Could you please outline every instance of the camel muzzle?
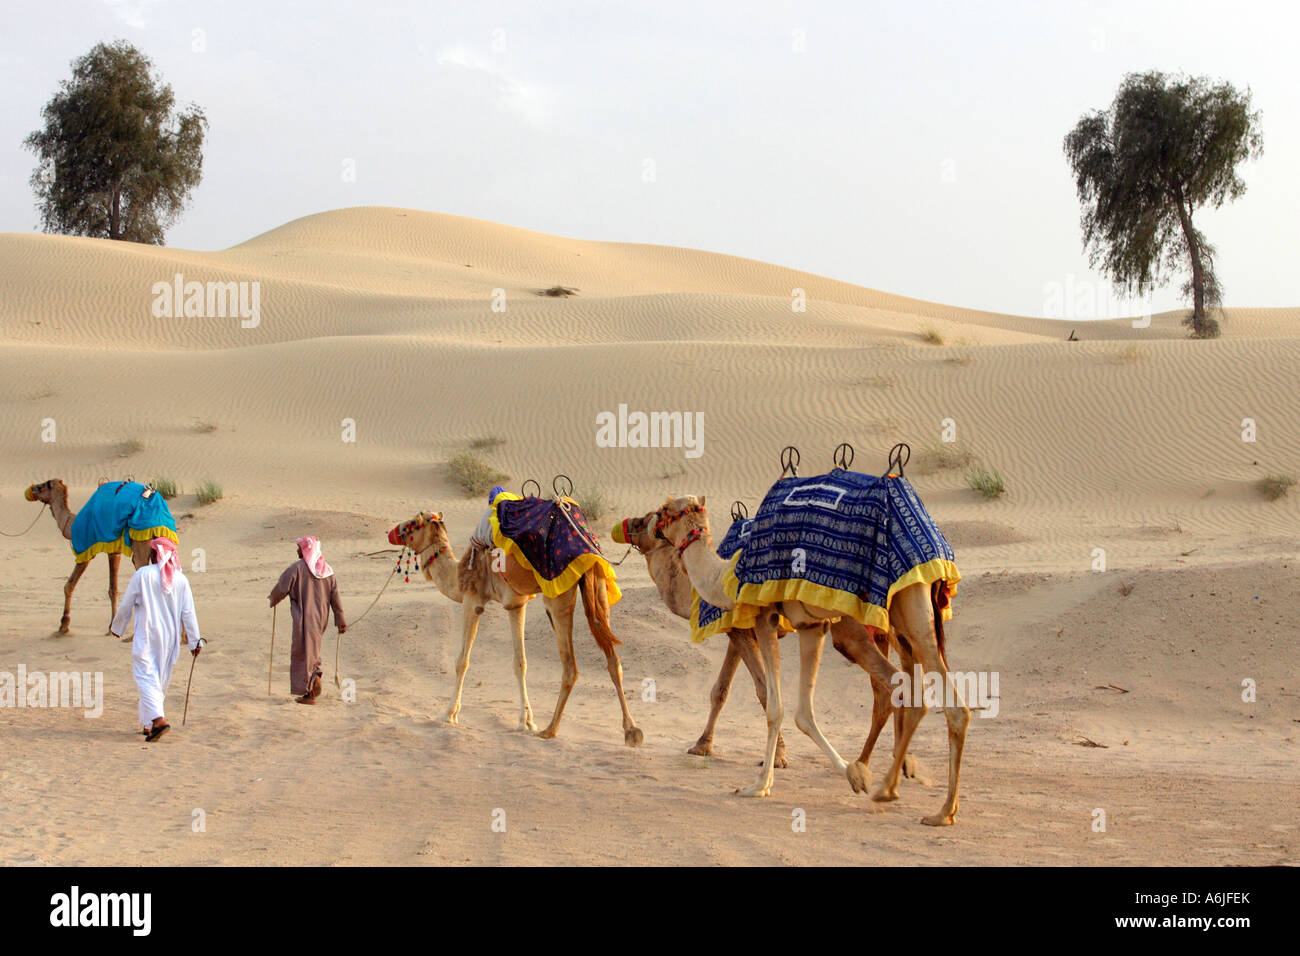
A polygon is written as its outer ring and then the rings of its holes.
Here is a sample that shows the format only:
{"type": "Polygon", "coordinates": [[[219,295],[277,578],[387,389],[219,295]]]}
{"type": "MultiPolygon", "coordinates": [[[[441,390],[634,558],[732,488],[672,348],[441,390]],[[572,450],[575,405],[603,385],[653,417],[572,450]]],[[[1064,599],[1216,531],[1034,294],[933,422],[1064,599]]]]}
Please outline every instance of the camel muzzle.
{"type": "Polygon", "coordinates": [[[30,502],[33,502],[37,500],[34,490],[34,486],[28,486],[25,490],[24,495],[25,499],[30,502]]]}
{"type": "Polygon", "coordinates": [[[629,544],[628,531],[627,527],[629,519],[625,519],[614,527],[611,533],[611,537],[614,542],[622,544],[629,544]]]}
{"type": "Polygon", "coordinates": [[[388,540],[391,545],[401,545],[402,541],[399,535],[399,529],[397,525],[388,533],[388,540]]]}

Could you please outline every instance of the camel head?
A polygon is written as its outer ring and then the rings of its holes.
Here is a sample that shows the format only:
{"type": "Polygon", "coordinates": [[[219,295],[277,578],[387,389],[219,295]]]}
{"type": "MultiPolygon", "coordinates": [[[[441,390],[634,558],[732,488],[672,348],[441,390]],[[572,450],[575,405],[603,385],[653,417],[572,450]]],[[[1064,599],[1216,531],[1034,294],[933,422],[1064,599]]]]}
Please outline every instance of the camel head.
{"type": "Polygon", "coordinates": [[[652,531],[659,513],[652,511],[644,516],[626,518],[612,528],[611,537],[616,543],[632,545],[643,555],[662,547],[667,547],[668,543],[665,539],[655,537],[652,531]]]}
{"type": "Polygon", "coordinates": [[[681,551],[692,542],[709,533],[708,515],[705,509],[705,496],[674,497],[670,495],[663,506],[653,513],[653,521],[649,528],[652,536],[675,546],[681,551]]]}
{"type": "Polygon", "coordinates": [[[423,552],[433,548],[449,546],[449,538],[442,520],[442,514],[428,511],[421,511],[414,517],[397,525],[388,533],[389,544],[400,545],[417,552],[423,552]]]}
{"type": "Polygon", "coordinates": [[[67,488],[63,481],[56,479],[51,479],[42,483],[30,485],[25,491],[26,500],[34,502],[38,501],[49,504],[57,500],[67,500],[67,488]]]}

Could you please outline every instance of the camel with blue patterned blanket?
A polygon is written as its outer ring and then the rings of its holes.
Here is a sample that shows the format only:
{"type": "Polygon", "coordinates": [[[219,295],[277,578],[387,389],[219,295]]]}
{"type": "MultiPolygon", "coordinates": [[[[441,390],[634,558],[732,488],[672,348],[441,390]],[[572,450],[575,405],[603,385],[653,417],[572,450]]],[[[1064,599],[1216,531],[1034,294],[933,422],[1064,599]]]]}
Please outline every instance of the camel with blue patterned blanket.
{"type": "MultiPolygon", "coordinates": [[[[891,644],[888,635],[869,632],[866,627],[850,617],[843,617],[831,625],[832,645],[848,660],[859,665],[870,676],[873,693],[873,712],[871,728],[858,761],[867,767],[876,742],[891,714],[895,717],[895,740],[901,739],[903,711],[890,703],[892,669],[886,670],[879,657],[888,657],[891,644]],[[871,654],[867,646],[873,644],[879,655],[871,654]]],[[[632,546],[645,558],[650,575],[665,605],[677,616],[687,620],[692,618],[694,593],[677,549],[669,546],[666,539],[652,534],[658,513],[652,512],[644,516],[626,518],[614,527],[612,535],[614,541],[632,546]]],[[[726,702],[739,664],[744,663],[752,679],[760,707],[766,709],[767,693],[766,675],[753,628],[729,628],[727,632],[728,642],[723,662],[710,693],[710,710],[704,731],[686,753],[711,757],[717,721],[726,702]]],[[[784,737],[778,734],[774,763],[777,770],[788,766],[784,737]]],[[[921,767],[910,752],[904,758],[903,777],[918,778],[921,767]]],[[[911,672],[910,653],[895,645],[906,672],[911,672]]]]}
{"type": "Polygon", "coordinates": [[[139,482],[102,482],[79,513],[72,511],[68,504],[68,489],[62,480],[53,479],[27,487],[25,498],[48,505],[61,533],[70,543],[76,556],[74,569],[64,586],[65,601],[58,634],[68,634],[72,594],[91,560],[99,553],[107,553],[109,569],[110,626],[117,610],[119,597],[117,585],[120,561],[123,554],[129,554],[136,569],[150,562],[149,541],[156,537],[167,537],[179,543],[174,520],[163,496],[139,482]]]}
{"type": "MultiPolygon", "coordinates": [[[[736,792],[742,796],[763,797],[771,792],[776,745],[784,715],[780,686],[779,623],[783,616],[799,634],[801,665],[796,726],[816,742],[857,793],[870,789],[871,775],[864,762],[846,763],[818,728],[812,707],[824,638],[832,621],[848,613],[867,626],[890,632],[897,644],[928,674],[939,674],[944,687],[954,691],[943,699],[949,742],[948,792],[940,811],[921,819],[928,826],[952,825],[957,811],[961,760],[970,712],[949,676],[944,645],[943,619],[950,616],[949,595],[959,575],[950,560],[938,558],[913,582],[907,574],[886,583],[881,604],[873,602],[871,590],[845,596],[835,589],[801,581],[778,581],[771,588],[762,580],[741,580],[736,574],[745,552],[728,561],[718,556],[712,541],[704,497],[670,497],[656,513],[655,532],[677,548],[698,599],[727,612],[715,629],[752,625],[767,675],[767,745],[760,775],[753,785],[736,792]],[[814,595],[835,607],[818,604],[814,595]]],[[[894,759],[882,785],[873,796],[876,801],[896,801],[906,752],[916,728],[928,709],[922,701],[905,708],[902,731],[895,743],[894,759]]],[[[808,479],[781,479],[764,499],[795,507],[807,506],[808,479]],[[802,481],[802,487],[783,487],[785,481],[802,481]]],[[[909,484],[883,488],[887,497],[903,493],[923,512],[909,484]]],[[[891,475],[873,481],[904,483],[906,479],[891,475]]],[[[875,534],[863,526],[860,537],[868,540],[875,534]]],[[[830,476],[819,476],[823,485],[834,484],[830,476]]]]}

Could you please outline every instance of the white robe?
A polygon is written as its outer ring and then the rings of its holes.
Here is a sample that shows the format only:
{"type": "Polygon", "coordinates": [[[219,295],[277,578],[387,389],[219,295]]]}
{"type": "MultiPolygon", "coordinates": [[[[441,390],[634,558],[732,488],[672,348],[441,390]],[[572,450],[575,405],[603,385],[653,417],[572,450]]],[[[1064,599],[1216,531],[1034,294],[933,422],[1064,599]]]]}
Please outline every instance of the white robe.
{"type": "Polygon", "coordinates": [[[151,564],[135,570],[111,627],[113,634],[121,636],[134,614],[136,621],[132,652],[133,674],[139,690],[139,718],[142,726],[150,727],[155,718],[163,717],[164,697],[180,652],[182,624],[189,639],[191,648],[202,646],[190,585],[183,573],[177,567],[170,594],[163,590],[159,566],[151,564]]]}

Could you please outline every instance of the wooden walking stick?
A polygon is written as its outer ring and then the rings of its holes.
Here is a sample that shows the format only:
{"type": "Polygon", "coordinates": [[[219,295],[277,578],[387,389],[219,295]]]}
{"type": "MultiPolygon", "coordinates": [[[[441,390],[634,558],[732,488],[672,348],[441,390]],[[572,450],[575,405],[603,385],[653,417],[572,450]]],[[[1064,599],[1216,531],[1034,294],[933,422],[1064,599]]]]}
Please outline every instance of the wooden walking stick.
{"type": "Polygon", "coordinates": [[[182,722],[184,727],[187,719],[188,707],[188,703],[190,695],[190,689],[192,685],[192,680],[194,671],[194,667],[197,660],[197,654],[192,654],[192,659],[191,668],[187,684],[187,689],[182,722]]]}
{"type": "Polygon", "coordinates": [[[271,689],[275,630],[276,614],[277,606],[273,606],[273,623],[271,639],[270,658],[268,665],[268,695],[271,695],[271,689]]]}

